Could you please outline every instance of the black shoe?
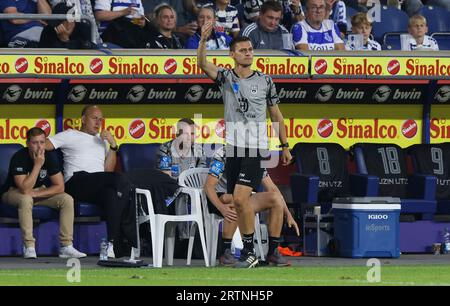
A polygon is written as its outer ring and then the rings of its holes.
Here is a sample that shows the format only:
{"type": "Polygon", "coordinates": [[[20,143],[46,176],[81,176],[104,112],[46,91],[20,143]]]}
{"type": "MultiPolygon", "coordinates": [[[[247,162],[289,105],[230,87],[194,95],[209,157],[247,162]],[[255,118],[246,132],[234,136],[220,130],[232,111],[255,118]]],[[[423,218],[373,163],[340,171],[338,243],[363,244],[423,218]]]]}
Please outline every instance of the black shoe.
{"type": "Polygon", "coordinates": [[[239,261],[234,264],[234,268],[252,268],[256,267],[258,263],[258,259],[254,253],[248,253],[246,254],[242,253],[239,261]]]}
{"type": "Polygon", "coordinates": [[[230,249],[226,249],[224,253],[220,256],[219,261],[220,265],[225,266],[232,266],[236,264],[238,260],[235,258],[230,249]]]}
{"type": "Polygon", "coordinates": [[[279,251],[277,247],[274,251],[274,252],[272,255],[268,256],[267,261],[268,265],[275,266],[279,267],[290,266],[290,264],[279,252],[279,251]]]}

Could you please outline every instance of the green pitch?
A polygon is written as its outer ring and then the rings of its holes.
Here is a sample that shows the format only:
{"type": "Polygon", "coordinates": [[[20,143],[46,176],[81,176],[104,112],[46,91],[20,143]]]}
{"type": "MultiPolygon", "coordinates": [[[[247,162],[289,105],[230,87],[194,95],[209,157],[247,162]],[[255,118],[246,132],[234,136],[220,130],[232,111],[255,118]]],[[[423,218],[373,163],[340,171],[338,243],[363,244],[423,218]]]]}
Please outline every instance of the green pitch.
{"type": "Polygon", "coordinates": [[[425,266],[385,266],[381,268],[381,283],[368,283],[367,278],[369,267],[297,267],[278,268],[260,267],[255,269],[239,270],[231,268],[165,268],[161,269],[143,268],[126,269],[122,268],[110,268],[82,269],[80,275],[80,283],[68,283],[66,276],[70,269],[22,270],[0,270],[0,285],[80,285],[84,286],[91,285],[153,285],[174,286],[178,285],[207,286],[239,285],[250,286],[259,286],[270,285],[277,286],[328,285],[347,285],[351,286],[360,285],[450,285],[450,265],[429,265],[425,266]]]}

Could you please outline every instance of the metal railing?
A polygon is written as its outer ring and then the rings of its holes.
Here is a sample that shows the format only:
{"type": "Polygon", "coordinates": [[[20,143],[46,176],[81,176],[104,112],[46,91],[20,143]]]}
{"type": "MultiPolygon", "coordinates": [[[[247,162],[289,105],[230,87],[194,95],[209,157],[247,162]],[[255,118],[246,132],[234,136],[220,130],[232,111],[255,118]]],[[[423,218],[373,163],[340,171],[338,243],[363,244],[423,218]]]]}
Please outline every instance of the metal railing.
{"type": "MultiPolygon", "coordinates": [[[[75,15],[69,14],[5,14],[1,13],[0,16],[0,20],[11,20],[15,19],[30,20],[73,20],[75,15]]],[[[96,45],[96,22],[94,18],[89,16],[83,15],[76,15],[76,20],[78,17],[80,21],[85,21],[89,22],[90,26],[91,41],[96,45]]]]}

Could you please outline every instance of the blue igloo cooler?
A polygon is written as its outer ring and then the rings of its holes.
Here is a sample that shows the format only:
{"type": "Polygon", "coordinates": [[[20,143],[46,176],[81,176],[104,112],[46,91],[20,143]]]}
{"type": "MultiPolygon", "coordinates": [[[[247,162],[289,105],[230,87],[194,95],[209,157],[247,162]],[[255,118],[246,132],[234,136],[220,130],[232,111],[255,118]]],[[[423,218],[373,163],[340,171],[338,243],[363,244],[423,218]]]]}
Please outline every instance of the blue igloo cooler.
{"type": "Polygon", "coordinates": [[[334,198],[332,206],[332,211],[334,215],[334,243],[337,255],[343,257],[361,258],[364,257],[387,257],[396,258],[400,256],[399,237],[399,219],[401,206],[399,198],[385,197],[353,197],[349,198],[334,198]]]}

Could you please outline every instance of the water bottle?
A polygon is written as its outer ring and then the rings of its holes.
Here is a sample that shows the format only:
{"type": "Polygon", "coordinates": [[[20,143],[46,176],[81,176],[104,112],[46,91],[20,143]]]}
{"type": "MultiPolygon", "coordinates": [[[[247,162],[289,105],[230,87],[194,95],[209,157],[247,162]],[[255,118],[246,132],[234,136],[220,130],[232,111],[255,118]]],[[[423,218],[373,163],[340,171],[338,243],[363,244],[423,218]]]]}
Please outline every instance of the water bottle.
{"type": "Polygon", "coordinates": [[[442,253],[444,254],[448,254],[450,251],[450,233],[448,228],[445,228],[444,232],[443,230],[443,234],[442,239],[443,237],[442,246],[442,253]]]}
{"type": "Polygon", "coordinates": [[[168,168],[170,168],[172,163],[172,160],[170,156],[162,156],[160,160],[160,166],[159,164],[160,169],[165,170],[168,168]]]}
{"type": "Polygon", "coordinates": [[[180,168],[178,164],[172,164],[171,169],[171,174],[173,178],[177,179],[179,176],[180,172],[180,168]]]}
{"type": "Polygon", "coordinates": [[[108,259],[108,251],[107,253],[108,247],[108,243],[106,239],[104,238],[103,238],[100,245],[100,253],[99,260],[102,261],[107,261],[108,259]]]}

